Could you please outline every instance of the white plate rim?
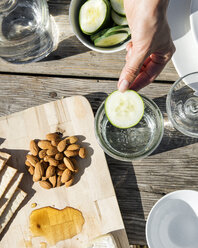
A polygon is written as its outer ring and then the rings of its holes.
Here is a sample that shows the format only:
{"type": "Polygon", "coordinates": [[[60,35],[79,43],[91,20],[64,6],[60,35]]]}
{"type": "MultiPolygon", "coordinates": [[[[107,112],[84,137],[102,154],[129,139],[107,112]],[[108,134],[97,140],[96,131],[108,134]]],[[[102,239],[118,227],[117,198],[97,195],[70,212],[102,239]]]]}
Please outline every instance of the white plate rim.
{"type": "MultiPolygon", "coordinates": [[[[154,204],[149,213],[147,218],[145,230],[147,244],[149,248],[154,248],[156,247],[151,247],[150,240],[149,242],[148,229],[148,223],[150,222],[151,216],[152,216],[154,211],[158,204],[159,204],[163,201],[167,200],[167,198],[170,198],[175,195],[175,196],[188,193],[196,194],[198,198],[198,191],[194,190],[177,190],[167,194],[161,198],[154,204]]],[[[188,203],[187,200],[186,202],[188,203]]],[[[176,199],[178,199],[177,197],[176,199]]]]}

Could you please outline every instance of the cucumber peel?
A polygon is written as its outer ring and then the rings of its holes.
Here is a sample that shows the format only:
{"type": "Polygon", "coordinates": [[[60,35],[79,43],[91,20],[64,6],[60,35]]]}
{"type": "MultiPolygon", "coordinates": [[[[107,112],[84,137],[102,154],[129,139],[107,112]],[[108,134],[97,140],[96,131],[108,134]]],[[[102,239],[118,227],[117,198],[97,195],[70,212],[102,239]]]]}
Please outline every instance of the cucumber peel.
{"type": "Polygon", "coordinates": [[[108,96],[105,102],[105,112],[108,119],[112,125],[118,128],[124,129],[132,127],[138,124],[142,118],[144,113],[144,103],[142,98],[136,91],[130,90],[125,91],[127,92],[122,93],[119,91],[115,91],[108,96]]]}

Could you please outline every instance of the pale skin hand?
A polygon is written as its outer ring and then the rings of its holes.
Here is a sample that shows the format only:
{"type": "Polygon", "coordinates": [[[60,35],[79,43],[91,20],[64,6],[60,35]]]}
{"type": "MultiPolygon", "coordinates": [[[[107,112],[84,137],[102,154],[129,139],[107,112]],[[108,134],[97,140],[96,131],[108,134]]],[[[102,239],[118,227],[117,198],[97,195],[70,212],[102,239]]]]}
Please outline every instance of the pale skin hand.
{"type": "Polygon", "coordinates": [[[130,88],[137,91],[144,87],[150,83],[158,76],[172,56],[175,51],[175,48],[171,38],[170,31],[167,21],[166,16],[166,12],[168,4],[168,0],[124,0],[124,4],[126,15],[131,32],[132,40],[128,43],[127,48],[126,63],[121,73],[118,84],[118,89],[123,92],[130,88]]]}

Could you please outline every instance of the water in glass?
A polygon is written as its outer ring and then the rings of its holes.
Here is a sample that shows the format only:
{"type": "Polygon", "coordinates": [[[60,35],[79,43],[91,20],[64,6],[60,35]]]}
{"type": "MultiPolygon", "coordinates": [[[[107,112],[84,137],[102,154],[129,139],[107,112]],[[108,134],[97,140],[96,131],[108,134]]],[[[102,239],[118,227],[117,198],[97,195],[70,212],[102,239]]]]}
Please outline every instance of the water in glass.
{"type": "Polygon", "coordinates": [[[54,44],[53,32],[46,0],[1,0],[4,1],[0,5],[0,56],[4,59],[9,62],[16,63],[26,63],[40,60],[49,54],[53,50],[54,44]]]}

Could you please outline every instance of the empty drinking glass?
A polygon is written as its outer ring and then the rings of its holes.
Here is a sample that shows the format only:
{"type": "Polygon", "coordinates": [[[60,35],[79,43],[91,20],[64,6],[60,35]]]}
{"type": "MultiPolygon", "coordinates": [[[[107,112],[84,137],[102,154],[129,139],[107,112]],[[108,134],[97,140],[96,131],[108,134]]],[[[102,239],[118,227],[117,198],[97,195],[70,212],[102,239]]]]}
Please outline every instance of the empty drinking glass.
{"type": "Polygon", "coordinates": [[[167,96],[166,105],[168,116],[171,122],[176,129],[185,135],[196,138],[198,138],[198,72],[194,72],[184,76],[178,79],[172,86],[167,96]]]}
{"type": "Polygon", "coordinates": [[[26,63],[30,62],[37,61],[45,57],[53,50],[54,44],[54,30],[52,29],[52,25],[49,14],[48,7],[46,0],[1,0],[0,3],[0,57],[9,62],[16,63],[26,63]]]}

